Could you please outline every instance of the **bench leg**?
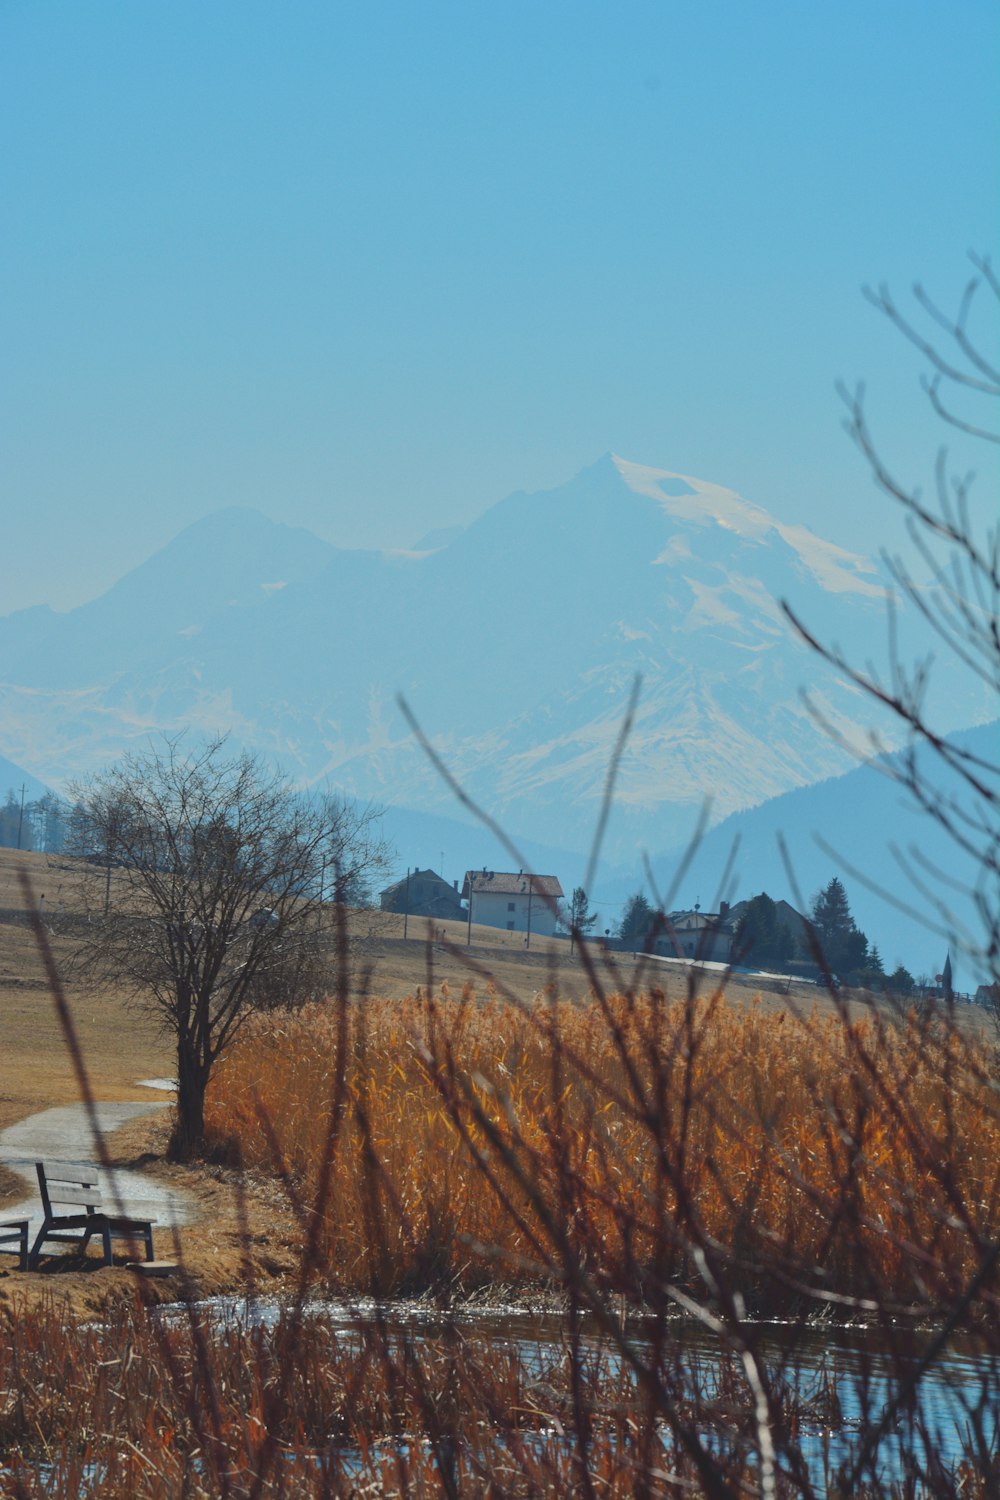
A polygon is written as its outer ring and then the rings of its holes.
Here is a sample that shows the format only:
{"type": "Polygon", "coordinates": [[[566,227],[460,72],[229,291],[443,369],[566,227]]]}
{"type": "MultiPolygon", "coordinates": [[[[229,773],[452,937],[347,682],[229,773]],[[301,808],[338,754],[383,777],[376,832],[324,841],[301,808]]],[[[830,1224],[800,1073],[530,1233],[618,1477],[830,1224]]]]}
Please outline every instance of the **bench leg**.
{"type": "Polygon", "coordinates": [[[111,1233],[109,1228],[105,1227],[102,1232],[103,1251],[104,1259],[103,1263],[106,1265],[112,1265],[111,1233]]]}
{"type": "Polygon", "coordinates": [[[19,1269],[24,1272],[28,1267],[28,1225],[24,1224],[21,1229],[19,1244],[20,1255],[19,1256],[19,1269]]]}
{"type": "Polygon", "coordinates": [[[34,1241],[28,1257],[28,1269],[36,1269],[42,1245],[45,1241],[47,1225],[44,1222],[34,1241]]]}

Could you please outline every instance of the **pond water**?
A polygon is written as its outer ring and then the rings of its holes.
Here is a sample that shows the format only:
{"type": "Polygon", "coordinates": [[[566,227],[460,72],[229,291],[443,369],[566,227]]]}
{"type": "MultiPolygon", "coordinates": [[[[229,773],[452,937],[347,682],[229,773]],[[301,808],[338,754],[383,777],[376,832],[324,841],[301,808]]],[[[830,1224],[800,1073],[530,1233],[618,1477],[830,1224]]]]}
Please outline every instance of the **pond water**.
{"type": "MultiPolygon", "coordinates": [[[[771,1324],[747,1324],[761,1368],[775,1387],[787,1390],[798,1413],[797,1447],[815,1485],[855,1455],[892,1405],[872,1470],[888,1485],[912,1473],[925,1474],[939,1464],[950,1470],[970,1456],[978,1469],[996,1462],[1000,1445],[1000,1355],[968,1339],[951,1341],[921,1376],[912,1399],[895,1410],[901,1387],[916,1371],[934,1335],[930,1332],[771,1324]],[[973,1431],[982,1438],[976,1452],[973,1431]]],[[[322,1318],[346,1344],[360,1346],[376,1326],[398,1345],[431,1346],[455,1335],[515,1351],[529,1377],[547,1369],[570,1349],[569,1324],[562,1314],[511,1307],[461,1308],[446,1312],[424,1303],[310,1302],[307,1315],[322,1318]]],[[[659,1367],[677,1388],[678,1378],[693,1412],[720,1397],[725,1358],[717,1338],[696,1320],[672,1321],[658,1356],[659,1367]]],[[[280,1302],[219,1299],[198,1305],[217,1326],[274,1325],[289,1308],[280,1302]]],[[[621,1348],[591,1320],[580,1323],[578,1349],[587,1362],[605,1361],[612,1377],[622,1368],[621,1348]]],[[[651,1322],[641,1317],[628,1318],[622,1329],[637,1357],[649,1361],[653,1354],[651,1322]]],[[[188,1316],[187,1309],[163,1309],[167,1316],[188,1316]]]]}

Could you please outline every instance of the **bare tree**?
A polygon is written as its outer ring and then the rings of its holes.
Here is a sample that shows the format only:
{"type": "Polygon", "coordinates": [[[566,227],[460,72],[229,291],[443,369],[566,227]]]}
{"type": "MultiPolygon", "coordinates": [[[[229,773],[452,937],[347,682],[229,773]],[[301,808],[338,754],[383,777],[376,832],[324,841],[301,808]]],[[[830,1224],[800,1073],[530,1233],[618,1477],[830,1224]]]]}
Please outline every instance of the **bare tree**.
{"type": "Polygon", "coordinates": [[[305,799],[291,788],[286,778],[250,754],[228,755],[222,738],[189,755],[176,740],[125,758],[73,790],[77,848],[98,852],[99,862],[89,864],[91,923],[80,954],[82,971],[121,984],[154,1013],[176,1040],[178,1096],[172,1155],[186,1160],[203,1146],[205,1093],[213,1065],[254,1008],[271,1005],[306,973],[315,982],[320,913],[328,900],[358,885],[387,865],[387,849],[378,832],[378,812],[337,798],[305,799]]]}
{"type": "MultiPolygon", "coordinates": [[[[1000,755],[965,749],[936,724],[926,701],[932,658],[908,665],[898,643],[894,602],[889,603],[889,663],[886,670],[849,661],[838,648],[819,640],[785,603],[785,611],[807,643],[905,729],[903,750],[878,764],[906,788],[920,809],[942,829],[972,875],[958,886],[922,859],[919,850],[895,851],[908,884],[905,905],[918,907],[964,954],[974,972],[997,984],[1000,966],[1000,755]],[[975,915],[972,926],[959,912],[971,904],[975,915]]],[[[845,427],[865,459],[878,487],[901,509],[912,553],[909,563],[900,553],[883,557],[900,597],[931,629],[946,672],[965,671],[986,685],[995,704],[1000,698],[1000,541],[995,494],[987,504],[984,521],[973,502],[973,475],[954,473],[948,445],[939,446],[931,493],[903,481],[884,458],[868,426],[864,388],[839,388],[847,410],[845,427]]],[[[1000,281],[987,257],[971,257],[976,274],[968,281],[954,316],[945,313],[918,283],[913,290],[913,316],[902,311],[885,286],[865,292],[870,301],[923,356],[931,369],[921,383],[934,413],[952,432],[988,449],[1000,442],[1000,433],[990,422],[990,404],[1000,397],[1000,368],[983,350],[996,347],[996,324],[1000,306],[1000,281]]]]}

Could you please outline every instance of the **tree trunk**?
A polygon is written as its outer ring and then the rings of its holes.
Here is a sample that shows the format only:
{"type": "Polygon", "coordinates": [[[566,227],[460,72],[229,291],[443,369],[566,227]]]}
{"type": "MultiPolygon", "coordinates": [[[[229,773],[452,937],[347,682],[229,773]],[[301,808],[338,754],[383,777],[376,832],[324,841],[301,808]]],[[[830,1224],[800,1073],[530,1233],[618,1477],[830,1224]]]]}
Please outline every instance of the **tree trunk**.
{"type": "Polygon", "coordinates": [[[209,1072],[192,1053],[192,1049],[183,1037],[178,1039],[178,1086],[175,1123],[168,1148],[168,1155],[171,1160],[183,1162],[200,1155],[204,1146],[204,1105],[209,1072]]]}

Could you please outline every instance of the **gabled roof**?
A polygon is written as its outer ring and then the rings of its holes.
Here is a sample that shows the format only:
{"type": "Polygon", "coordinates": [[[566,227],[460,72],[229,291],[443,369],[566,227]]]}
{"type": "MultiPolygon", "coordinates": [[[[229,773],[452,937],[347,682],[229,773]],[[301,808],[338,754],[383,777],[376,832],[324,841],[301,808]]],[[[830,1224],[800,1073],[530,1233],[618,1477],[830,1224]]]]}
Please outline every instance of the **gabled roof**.
{"type": "MultiPolygon", "coordinates": [[[[452,885],[435,871],[431,869],[425,870],[415,869],[410,872],[409,878],[411,885],[418,877],[425,882],[429,880],[438,882],[449,892],[456,894],[452,885]]],[[[380,891],[380,896],[385,897],[396,892],[405,891],[407,880],[405,876],[380,891]]]]}
{"type": "Polygon", "coordinates": [[[706,912],[699,909],[672,912],[665,919],[667,926],[679,930],[688,931],[719,927],[724,922],[722,916],[716,912],[706,912]]]}
{"type": "Polygon", "coordinates": [[[515,895],[526,895],[530,892],[535,895],[556,899],[563,896],[563,890],[557,876],[541,875],[520,871],[516,873],[486,870],[466,871],[463,885],[462,896],[466,900],[471,892],[479,894],[515,895]]]}

